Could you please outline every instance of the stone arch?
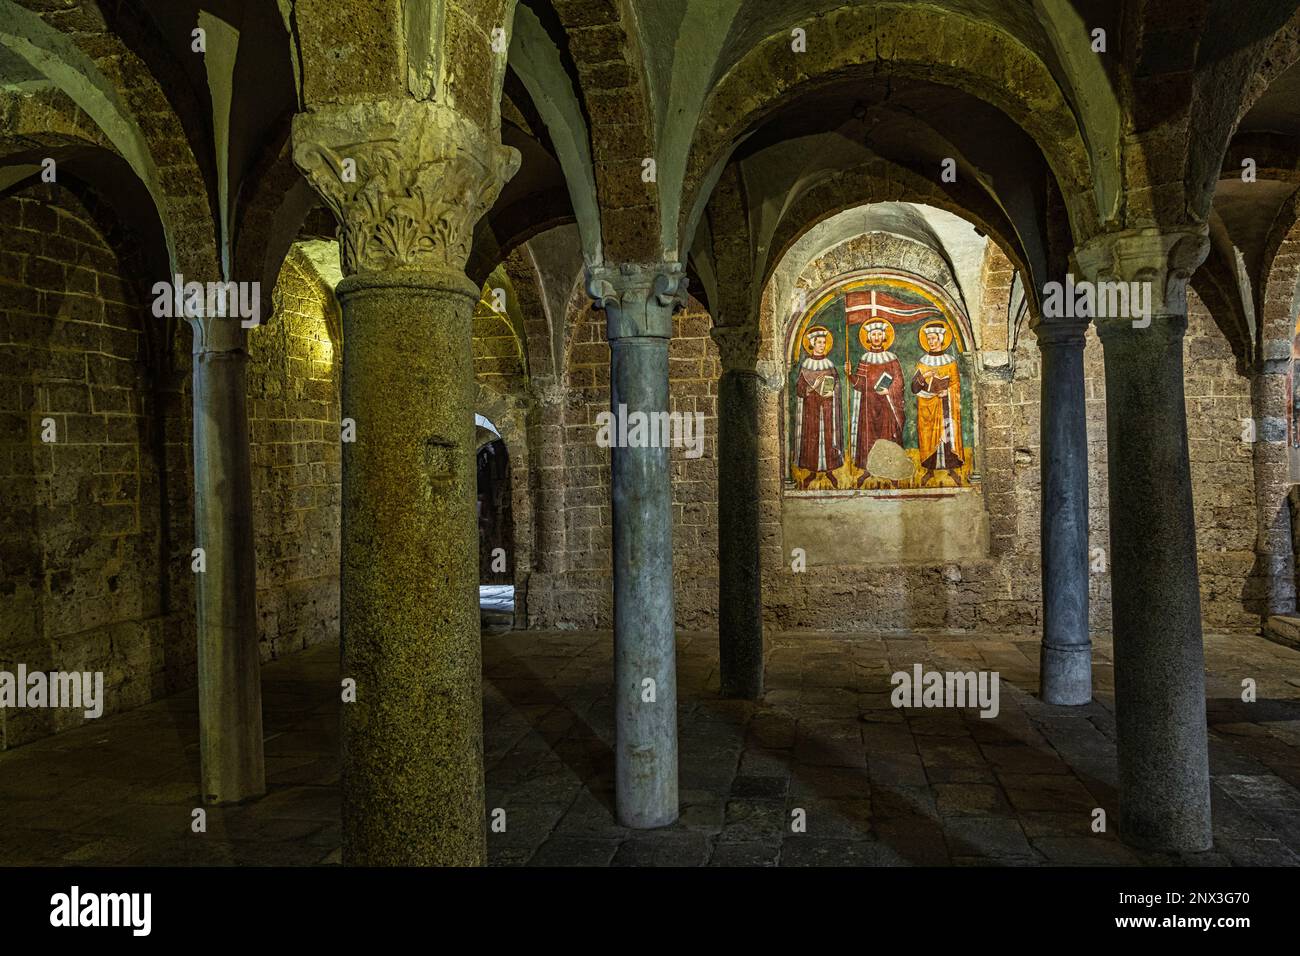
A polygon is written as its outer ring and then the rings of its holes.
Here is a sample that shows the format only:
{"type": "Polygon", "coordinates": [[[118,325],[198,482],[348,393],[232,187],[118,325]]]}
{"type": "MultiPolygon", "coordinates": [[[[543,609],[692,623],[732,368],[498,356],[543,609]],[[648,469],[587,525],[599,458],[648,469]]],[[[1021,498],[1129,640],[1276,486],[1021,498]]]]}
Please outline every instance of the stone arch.
{"type": "Polygon", "coordinates": [[[994,240],[1022,274],[1031,275],[1021,247],[995,205],[975,190],[957,186],[950,192],[932,180],[882,159],[832,174],[809,188],[792,203],[772,239],[771,252],[763,282],[767,282],[783,258],[799,239],[819,223],[845,210],[869,203],[902,202],[934,206],[969,221],[994,240]]]}
{"type": "Polygon", "coordinates": [[[1265,260],[1267,264],[1264,275],[1259,325],[1261,342],[1260,355],[1264,362],[1289,357],[1296,315],[1296,307],[1300,302],[1300,192],[1296,192],[1283,206],[1275,219],[1266,248],[1265,260]],[[1276,347],[1279,343],[1286,345],[1285,351],[1276,347]]]}
{"type": "Polygon", "coordinates": [[[1269,87],[1283,74],[1300,60],[1300,11],[1296,11],[1269,39],[1267,43],[1258,53],[1255,69],[1244,74],[1247,79],[1237,110],[1237,124],[1241,121],[1267,92],[1269,87]]]}
{"type": "Polygon", "coordinates": [[[1222,218],[1212,209],[1209,224],[1210,250],[1205,261],[1191,277],[1190,284],[1210,311],[1215,323],[1231,346],[1243,375],[1252,366],[1255,347],[1242,295],[1249,295],[1248,281],[1238,266],[1236,249],[1222,218]]]}
{"type": "Polygon", "coordinates": [[[322,272],[322,263],[307,249],[313,240],[305,244],[302,240],[293,242],[282,259],[270,293],[264,293],[264,298],[269,301],[270,309],[264,312],[261,327],[268,327],[282,308],[283,298],[279,278],[286,268],[292,269],[313,286],[322,307],[324,325],[335,361],[340,360],[342,355],[342,317],[340,303],[335,295],[331,278],[322,272]]]}
{"type": "Polygon", "coordinates": [[[513,513],[513,478],[511,466],[515,454],[486,418],[476,414],[476,442],[475,465],[478,505],[478,574],[481,620],[485,611],[500,611],[499,599],[485,602],[482,588],[507,584],[510,589],[510,623],[514,622],[515,577],[513,559],[517,553],[514,542],[515,523],[513,513]]]}
{"type": "Polygon", "coordinates": [[[635,19],[629,0],[557,0],[552,6],[568,43],[568,52],[577,71],[591,141],[596,190],[601,220],[601,255],[608,261],[653,261],[659,258],[661,195],[658,183],[642,181],[642,160],[656,155],[653,98],[635,19]]]}
{"type": "Polygon", "coordinates": [[[597,355],[593,357],[594,364],[592,370],[598,376],[602,375],[601,368],[608,365],[608,346],[604,337],[603,314],[595,308],[583,282],[582,277],[578,277],[565,303],[561,362],[556,379],[566,387],[586,387],[597,383],[590,380],[590,374],[581,381],[573,381],[572,376],[576,351],[580,345],[596,346],[597,355]],[[589,337],[585,332],[588,328],[594,330],[589,337]],[[599,352],[600,345],[604,347],[605,352],[599,352]]]}
{"type": "Polygon", "coordinates": [[[1219,178],[1220,182],[1240,179],[1246,159],[1254,161],[1256,179],[1292,183],[1300,183],[1300,143],[1290,137],[1278,134],[1260,133],[1243,133],[1234,137],[1226,152],[1219,178]]]}
{"type": "Polygon", "coordinates": [[[472,318],[472,353],[476,381],[488,385],[497,392],[514,396],[526,396],[531,376],[528,334],[520,300],[514,285],[503,264],[488,277],[481,289],[480,299],[475,305],[472,318]]]}
{"type": "MultiPolygon", "coordinates": [[[[142,303],[149,298],[151,285],[160,278],[170,277],[173,265],[164,222],[146,185],[93,118],[56,87],[47,87],[33,92],[0,94],[6,115],[5,132],[0,138],[0,187],[8,188],[36,175],[44,158],[55,160],[55,175],[62,184],[73,188],[113,245],[142,303]],[[75,182],[85,183],[84,188],[75,188],[75,182]]],[[[174,318],[143,326],[151,361],[159,375],[169,376],[180,322],[174,318]]]]}
{"type": "Polygon", "coordinates": [[[261,161],[244,181],[233,216],[234,229],[233,274],[236,279],[261,282],[264,317],[272,315],[271,294],[280,270],[310,213],[321,205],[319,199],[293,163],[291,138],[287,124],[279,136],[267,146],[261,161]]]}
{"type": "MultiPolygon", "coordinates": [[[[1272,84],[1300,62],[1300,11],[1293,12],[1283,24],[1269,23],[1262,19],[1251,24],[1252,31],[1267,31],[1261,40],[1248,42],[1221,63],[1198,65],[1190,98],[1188,132],[1182,145],[1185,152],[1172,151],[1167,136],[1153,136],[1150,150],[1144,141],[1129,146],[1136,154],[1127,164],[1135,168],[1140,165],[1152,187],[1176,180],[1187,195],[1174,212],[1201,221],[1208,217],[1225,155],[1230,153],[1243,121],[1269,90],[1272,84]]],[[[1146,81],[1158,90],[1171,79],[1158,73],[1146,81]]],[[[1134,92],[1139,104],[1145,90],[1140,87],[1134,92]]],[[[1199,23],[1200,30],[1214,29],[1214,24],[1199,23]]],[[[1149,97],[1153,104],[1159,101],[1158,95],[1149,97]]]]}
{"type": "Polygon", "coordinates": [[[588,123],[566,67],[567,50],[562,50],[530,7],[518,5],[514,15],[509,63],[532,101],[555,149],[579,229],[580,241],[585,258],[590,262],[602,261],[601,219],[588,123]]]}
{"type": "Polygon", "coordinates": [[[124,246],[119,250],[131,272],[131,279],[143,295],[153,280],[167,273],[168,261],[163,226],[146,191],[122,158],[111,146],[59,132],[28,131],[19,136],[0,136],[0,193],[41,179],[41,164],[47,159],[53,160],[57,183],[82,193],[92,192],[97,200],[90,208],[116,243],[124,246]]]}
{"type": "Polygon", "coordinates": [[[499,392],[476,381],[473,405],[475,412],[492,421],[506,445],[509,456],[513,520],[515,609],[516,626],[522,626],[527,620],[527,591],[529,578],[533,570],[534,514],[531,491],[530,458],[528,435],[529,403],[519,398],[499,392]]]}
{"type": "Polygon", "coordinates": [[[816,89],[828,76],[840,79],[857,71],[888,70],[893,77],[925,79],[954,86],[996,107],[1032,137],[1059,183],[1075,234],[1092,235],[1100,217],[1090,156],[1076,116],[1046,65],[1017,40],[988,23],[921,6],[902,7],[873,5],[845,7],[827,14],[817,30],[825,33],[827,52],[819,58],[815,73],[787,55],[789,36],[777,32],[760,43],[719,80],[700,116],[683,185],[681,209],[670,210],[679,230],[695,218],[694,210],[709,189],[707,185],[735,144],[783,102],[816,89]],[[865,47],[860,41],[864,35],[875,35],[875,46],[865,47]]]}
{"type": "Polygon", "coordinates": [[[192,188],[207,181],[166,95],[147,66],[110,30],[69,36],[46,23],[41,17],[10,0],[0,0],[1,21],[0,42],[59,88],[95,122],[149,190],[163,222],[172,269],[206,282],[220,277],[215,225],[205,189],[201,215],[197,213],[192,188]],[[177,122],[158,122],[145,117],[169,116],[177,122]]]}
{"type": "Polygon", "coordinates": [[[560,226],[575,222],[571,209],[563,198],[552,196],[547,204],[523,214],[506,217],[502,222],[490,214],[481,219],[475,230],[470,256],[465,271],[471,280],[480,285],[492,271],[508,259],[515,251],[536,236],[560,226]]]}
{"type": "Polygon", "coordinates": [[[38,89],[25,91],[9,90],[2,93],[4,109],[4,130],[7,138],[18,138],[38,132],[50,137],[65,137],[71,141],[92,144],[112,151],[121,157],[121,152],[92,116],[79,106],[61,89],[50,85],[38,89]]]}
{"type": "Polygon", "coordinates": [[[930,253],[930,268],[920,271],[924,266],[912,263],[899,266],[874,266],[837,275],[816,289],[807,297],[807,308],[794,312],[783,321],[781,330],[782,355],[788,357],[793,339],[798,327],[828,299],[848,285],[864,279],[883,278],[906,281],[920,288],[942,304],[942,309],[957,325],[960,336],[960,350],[964,352],[978,347],[971,318],[945,285],[929,277],[948,271],[945,263],[929,249],[930,253]]]}
{"type": "Polygon", "coordinates": [[[526,361],[529,380],[553,380],[556,372],[554,359],[551,353],[552,331],[544,304],[540,280],[533,260],[526,247],[517,247],[502,263],[502,268],[510,280],[522,324],[526,361]]]}
{"type": "Polygon", "coordinates": [[[1296,400],[1296,383],[1300,378],[1300,350],[1294,346],[1300,298],[1300,197],[1293,195],[1280,212],[1270,236],[1260,298],[1259,333],[1259,359],[1252,382],[1252,412],[1258,431],[1254,452],[1257,529],[1255,570],[1261,616],[1295,613],[1297,597],[1294,521],[1287,491],[1300,477],[1300,415],[1296,400]]]}

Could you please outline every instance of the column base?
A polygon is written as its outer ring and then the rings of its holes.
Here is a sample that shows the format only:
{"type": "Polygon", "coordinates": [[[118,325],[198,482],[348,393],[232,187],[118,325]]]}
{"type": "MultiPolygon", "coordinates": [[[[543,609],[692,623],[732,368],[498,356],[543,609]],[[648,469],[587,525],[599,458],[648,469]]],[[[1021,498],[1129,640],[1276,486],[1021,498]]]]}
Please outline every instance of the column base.
{"type": "Polygon", "coordinates": [[[720,696],[725,699],[759,701],[764,695],[762,671],[757,676],[745,674],[729,676],[721,680],[720,687],[720,696]]]}
{"type": "Polygon", "coordinates": [[[1188,820],[1134,818],[1121,808],[1119,835],[1124,844],[1135,849],[1169,853],[1189,853],[1206,852],[1213,849],[1213,834],[1208,818],[1202,819],[1199,814],[1188,820]]]}
{"type": "Polygon", "coordinates": [[[1040,666],[1040,697],[1046,703],[1055,705],[1076,706],[1090,703],[1092,699],[1091,664],[1091,643],[1086,644],[1055,646],[1044,644],[1041,649],[1040,666]]]}
{"type": "Polygon", "coordinates": [[[619,807],[616,814],[619,825],[633,829],[645,830],[662,828],[673,825],[680,817],[680,810],[675,806],[652,810],[639,811],[619,807]]]}

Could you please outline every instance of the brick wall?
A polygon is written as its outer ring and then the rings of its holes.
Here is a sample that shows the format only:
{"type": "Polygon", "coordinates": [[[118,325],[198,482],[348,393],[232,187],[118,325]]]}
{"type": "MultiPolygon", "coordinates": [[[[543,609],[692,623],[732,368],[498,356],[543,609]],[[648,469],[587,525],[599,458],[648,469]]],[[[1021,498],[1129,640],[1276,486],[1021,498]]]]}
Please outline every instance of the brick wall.
{"type": "MultiPolygon", "coordinates": [[[[1254,442],[1245,438],[1242,425],[1252,419],[1251,380],[1239,374],[1230,345],[1201,300],[1193,292],[1189,296],[1189,322],[1184,347],[1184,378],[1203,617],[1209,630],[1256,629],[1260,622],[1260,605],[1254,588],[1257,518],[1254,499],[1254,442]]],[[[1256,425],[1252,437],[1263,440],[1263,430],[1256,425]]]]}
{"type": "MultiPolygon", "coordinates": [[[[760,405],[760,482],[765,614],[769,628],[890,631],[957,630],[989,633],[1034,632],[1041,628],[1039,443],[1040,369],[1036,338],[1023,326],[1013,349],[1006,323],[1013,271],[1003,254],[990,247],[982,272],[981,315],[971,317],[987,353],[975,360],[982,493],[989,521],[990,553],[955,562],[810,567],[805,573],[794,573],[781,518],[780,373],[770,374],[760,405]]],[[[1250,381],[1239,375],[1229,345],[1202,303],[1192,295],[1185,349],[1189,438],[1204,614],[1208,630],[1255,630],[1259,618],[1249,599],[1255,558],[1252,446],[1241,441],[1241,419],[1251,416],[1250,381]]],[[[603,314],[586,307],[573,311],[563,422],[565,570],[532,590],[533,626],[609,626],[612,621],[609,538],[608,451],[595,446],[596,415],[609,407],[609,350],[603,336],[603,314]]],[[[669,366],[673,409],[705,412],[709,438],[704,458],[688,462],[680,450],[673,451],[674,560],[677,621],[684,629],[716,626],[717,586],[716,382],[721,368],[708,336],[709,316],[695,303],[677,318],[669,366]]],[[[1090,494],[1090,543],[1104,554],[1105,571],[1090,575],[1092,627],[1099,634],[1110,630],[1110,596],[1104,371],[1100,341],[1090,332],[1085,354],[1090,494]]],[[[904,261],[931,281],[952,286],[940,261],[913,254],[891,256],[893,240],[872,237],[846,242],[809,266],[797,284],[810,290],[847,271],[904,261]]],[[[763,358],[769,371],[779,368],[780,343],[766,335],[763,358]]],[[[771,329],[776,307],[770,296],[763,305],[771,329]]]]}
{"type": "MultiPolygon", "coordinates": [[[[516,627],[526,627],[528,615],[528,594],[533,565],[533,509],[531,441],[528,413],[529,382],[522,328],[516,328],[518,309],[513,285],[499,269],[488,278],[473,312],[471,344],[476,387],[474,411],[491,421],[505,442],[510,483],[509,508],[498,513],[497,520],[509,521],[509,553],[510,581],[515,587],[516,627]],[[503,299],[515,313],[496,311],[500,291],[505,293],[503,299]]],[[[490,568],[491,556],[480,555],[480,566],[490,568]]],[[[488,574],[479,583],[506,583],[488,574]]]]}
{"type": "Polygon", "coordinates": [[[268,323],[249,334],[248,398],[254,502],[254,529],[257,559],[257,607],[262,655],[264,660],[339,636],[339,600],[341,489],[340,384],[337,344],[331,338],[328,319],[337,316],[333,293],[295,251],[284,262],[273,296],[273,313],[268,323]]]}
{"type": "MultiPolygon", "coordinates": [[[[612,619],[611,534],[609,450],[596,445],[599,413],[610,410],[609,359],[604,313],[586,306],[571,312],[566,394],[563,409],[563,495],[565,550],[556,573],[546,575],[544,586],[530,588],[530,626],[610,626],[612,619]]],[[[716,618],[717,561],[716,410],[720,360],[708,332],[712,322],[703,307],[692,298],[686,309],[674,316],[674,332],[669,352],[671,411],[704,415],[704,454],[695,460],[687,457],[685,448],[671,448],[670,467],[673,482],[674,568],[677,619],[686,627],[709,627],[716,618]]],[[[553,426],[538,432],[551,436],[561,431],[553,426]]],[[[549,505],[538,501],[539,511],[549,505]]]]}
{"type": "MultiPolygon", "coordinates": [[[[0,669],[104,671],[107,713],[131,707],[192,684],[194,677],[190,400],[186,376],[155,375],[147,358],[141,319],[149,313],[123,278],[125,268],[88,209],[61,187],[39,186],[0,202],[0,351],[0,669]],[[41,422],[52,418],[58,441],[41,442],[41,422]]],[[[1022,330],[1010,365],[976,362],[984,494],[991,529],[989,555],[946,564],[824,567],[793,574],[781,525],[780,374],[771,375],[760,409],[760,489],[768,626],[786,629],[1033,631],[1039,626],[1038,447],[1039,364],[1033,335],[1022,330]]],[[[269,323],[250,334],[249,405],[255,503],[259,628],[265,658],[337,636],[340,460],[337,305],[308,261],[294,252],[283,266],[269,323]]],[[[541,406],[530,400],[521,347],[510,322],[480,309],[474,327],[476,374],[488,391],[510,397],[509,421],[522,448],[516,480],[535,498],[521,513],[562,516],[561,552],[535,556],[541,584],[528,595],[529,622],[541,626],[608,626],[611,620],[609,450],[596,446],[597,416],[609,408],[609,354],[602,313],[585,305],[571,310],[565,390],[541,406]]],[[[1261,601],[1257,521],[1252,493],[1259,448],[1242,441],[1241,421],[1253,415],[1251,387],[1205,307],[1192,296],[1185,350],[1189,437],[1205,619],[1210,629],[1255,629],[1261,601]]],[[[706,450],[699,460],[671,451],[677,621],[685,628],[711,628],[717,616],[716,405],[720,367],[707,313],[694,300],[675,318],[669,372],[673,411],[704,414],[706,450]]],[[[1093,548],[1107,549],[1104,375],[1100,345],[1093,334],[1085,351],[1093,548]]],[[[1009,350],[1005,326],[1010,265],[993,251],[983,268],[982,313],[975,321],[987,349],[1009,350]]],[[[0,746],[12,746],[81,722],[79,711],[0,711],[0,746]]],[[[846,244],[812,266],[799,284],[813,287],[841,272],[881,263],[880,241],[846,244]]],[[[1109,574],[1093,574],[1093,629],[1109,629],[1109,574]]],[[[774,370],[779,347],[769,335],[764,358],[774,370]]],[[[913,256],[913,269],[936,268],[913,256]]]]}
{"type": "MultiPolygon", "coordinates": [[[[126,282],[118,258],[86,208],[64,187],[40,184],[0,199],[0,357],[0,670],[103,671],[106,714],[138,705],[192,683],[195,655],[191,583],[184,578],[192,523],[188,507],[188,419],[168,422],[160,436],[157,416],[189,408],[187,395],[154,387],[141,324],[145,311],[126,282]],[[52,420],[57,440],[45,444],[41,435],[45,419],[52,420]],[[175,469],[162,481],[160,457],[175,469]]],[[[81,710],[6,710],[0,711],[0,747],[13,746],[83,722],[81,710]]]]}
{"type": "Polygon", "coordinates": [[[526,380],[521,343],[510,323],[508,317],[492,310],[483,299],[476,306],[473,314],[472,343],[476,382],[500,394],[519,394],[525,386],[526,380]]]}

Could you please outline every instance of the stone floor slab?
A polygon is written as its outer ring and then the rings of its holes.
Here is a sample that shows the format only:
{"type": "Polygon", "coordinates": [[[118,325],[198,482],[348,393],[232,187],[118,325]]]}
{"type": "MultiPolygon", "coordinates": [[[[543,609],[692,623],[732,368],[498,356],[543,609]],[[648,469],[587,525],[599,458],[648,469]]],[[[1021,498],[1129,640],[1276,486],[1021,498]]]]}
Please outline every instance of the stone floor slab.
{"type": "MultiPolygon", "coordinates": [[[[1094,807],[1118,821],[1113,687],[1108,640],[1095,643],[1095,702],[1075,709],[1045,705],[1036,698],[1038,645],[1032,638],[770,634],[767,694],[761,702],[723,700],[717,688],[716,635],[683,634],[679,643],[680,819],[653,832],[619,826],[613,796],[612,646],[607,632],[492,632],[484,635],[484,743],[488,810],[504,809],[505,830],[488,833],[489,863],[501,866],[1300,865],[1300,652],[1244,636],[1206,636],[1216,847],[1210,853],[1171,855],[1133,852],[1115,834],[1090,831],[1094,807]],[[999,717],[982,720],[976,710],[894,709],[889,674],[917,662],[940,671],[994,665],[1003,675],[999,717]],[[1258,702],[1246,704],[1233,692],[1242,661],[1266,675],[1258,702]]],[[[340,863],[338,645],[321,645],[263,667],[268,795],[240,807],[208,808],[207,833],[192,833],[192,811],[199,805],[196,695],[191,691],[0,754],[0,865],[332,865],[340,863]]]]}

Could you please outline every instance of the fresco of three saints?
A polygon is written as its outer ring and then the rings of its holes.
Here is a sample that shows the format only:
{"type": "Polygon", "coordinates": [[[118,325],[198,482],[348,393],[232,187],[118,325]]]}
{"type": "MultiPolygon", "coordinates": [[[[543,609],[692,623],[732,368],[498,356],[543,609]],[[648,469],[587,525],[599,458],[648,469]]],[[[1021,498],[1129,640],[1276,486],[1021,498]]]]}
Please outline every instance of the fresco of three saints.
{"type": "Polygon", "coordinates": [[[803,490],[900,489],[966,486],[970,483],[973,443],[969,376],[950,321],[930,299],[901,282],[839,294],[813,310],[793,331],[787,392],[790,478],[803,490]]]}

